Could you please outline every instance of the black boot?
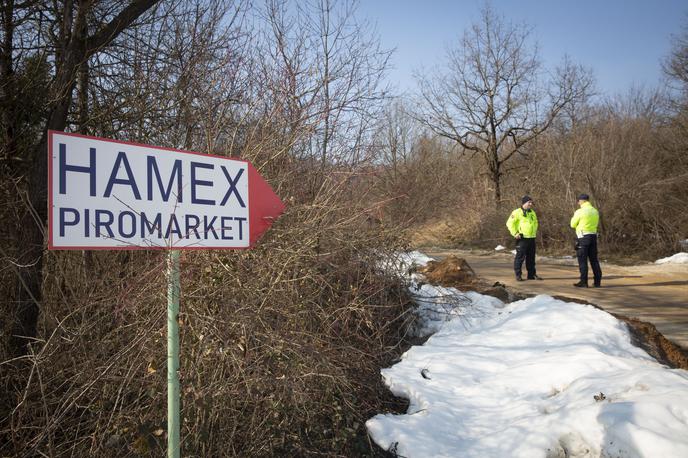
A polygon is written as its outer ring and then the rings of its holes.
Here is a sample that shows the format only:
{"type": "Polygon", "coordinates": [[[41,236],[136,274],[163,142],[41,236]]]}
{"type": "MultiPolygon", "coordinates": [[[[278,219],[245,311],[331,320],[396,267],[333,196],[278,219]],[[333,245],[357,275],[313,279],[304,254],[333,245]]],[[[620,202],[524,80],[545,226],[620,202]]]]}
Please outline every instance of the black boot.
{"type": "Polygon", "coordinates": [[[573,286],[575,287],[588,288],[588,283],[583,281],[579,281],[578,283],[574,283],[573,286]]]}
{"type": "Polygon", "coordinates": [[[524,280],[521,275],[516,275],[516,281],[520,282],[524,281],[524,280]]]}

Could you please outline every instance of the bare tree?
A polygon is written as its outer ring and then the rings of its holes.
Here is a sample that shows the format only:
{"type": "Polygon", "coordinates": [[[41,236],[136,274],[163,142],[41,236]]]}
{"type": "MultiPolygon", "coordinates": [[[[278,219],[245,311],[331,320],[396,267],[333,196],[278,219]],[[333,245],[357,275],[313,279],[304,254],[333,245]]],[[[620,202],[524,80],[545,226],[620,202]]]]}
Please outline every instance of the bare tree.
{"type": "Polygon", "coordinates": [[[688,24],[685,24],[682,31],[679,35],[673,37],[672,49],[670,54],[663,64],[664,73],[674,82],[678,84],[678,88],[684,97],[688,96],[688,24]]]}
{"type": "MultiPolygon", "coordinates": [[[[688,137],[688,20],[684,24],[680,34],[673,36],[671,51],[662,64],[664,73],[668,79],[667,83],[668,95],[668,105],[674,114],[672,122],[677,134],[676,138],[681,142],[685,142],[688,137]]],[[[679,148],[685,148],[684,145],[679,148]]]]}
{"type": "Polygon", "coordinates": [[[527,154],[525,147],[550,127],[563,108],[585,95],[593,82],[588,72],[566,60],[545,86],[541,81],[544,71],[538,56],[537,48],[530,43],[530,28],[508,23],[490,8],[484,7],[480,21],[467,30],[457,46],[448,50],[446,70],[429,77],[419,77],[421,106],[416,117],[437,134],[457,142],[464,152],[481,155],[494,188],[494,200],[496,207],[500,207],[502,177],[506,172],[504,164],[516,154],[527,154]]]}
{"type": "Polygon", "coordinates": [[[409,109],[403,101],[399,100],[394,100],[387,108],[381,123],[378,135],[378,146],[380,150],[382,163],[386,165],[389,170],[392,181],[396,182],[399,174],[399,169],[405,165],[411,159],[413,146],[416,139],[420,137],[421,133],[416,122],[409,113],[409,109]]]}
{"type": "Polygon", "coordinates": [[[264,34],[261,46],[266,86],[264,92],[273,94],[270,111],[275,115],[274,122],[288,128],[292,134],[308,132],[308,136],[294,137],[290,153],[299,159],[318,165],[319,171],[307,185],[309,194],[316,196],[327,177],[327,171],[334,163],[341,164],[358,160],[365,149],[372,133],[375,117],[381,110],[387,92],[382,83],[391,53],[381,48],[379,39],[368,23],[357,19],[355,2],[348,0],[341,1],[323,0],[304,2],[297,7],[291,7],[283,0],[268,1],[265,13],[269,27],[264,34]]]}
{"type": "Polygon", "coordinates": [[[47,130],[64,130],[67,125],[69,112],[74,102],[73,97],[79,71],[90,56],[105,49],[110,42],[155,4],[158,0],[135,0],[124,2],[119,1],[101,4],[90,0],[54,2],[49,7],[38,2],[28,2],[11,6],[13,2],[8,3],[3,16],[5,23],[4,71],[14,65],[9,61],[15,53],[7,53],[7,47],[21,49],[21,43],[14,43],[10,28],[15,17],[22,17],[25,21],[29,15],[37,16],[36,23],[47,24],[47,30],[38,31],[50,38],[45,40],[38,51],[44,54],[52,54],[49,60],[54,63],[54,75],[49,88],[50,98],[47,109],[47,117],[40,140],[36,143],[29,160],[32,165],[28,182],[28,196],[29,210],[25,214],[18,246],[22,254],[19,263],[23,266],[18,279],[16,304],[12,336],[10,345],[16,353],[23,353],[27,343],[35,336],[41,296],[44,238],[44,229],[47,218],[47,130]]]}

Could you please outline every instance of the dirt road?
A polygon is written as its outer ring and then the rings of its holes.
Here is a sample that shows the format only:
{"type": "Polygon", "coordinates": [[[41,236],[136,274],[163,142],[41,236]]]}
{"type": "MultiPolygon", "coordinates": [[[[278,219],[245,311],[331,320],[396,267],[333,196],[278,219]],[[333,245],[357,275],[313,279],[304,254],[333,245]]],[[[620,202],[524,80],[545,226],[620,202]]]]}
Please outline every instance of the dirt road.
{"type": "Polygon", "coordinates": [[[499,281],[519,292],[571,297],[597,305],[610,312],[617,313],[647,321],[655,325],[664,336],[685,349],[688,349],[688,265],[659,265],[651,264],[628,267],[602,263],[603,277],[603,287],[583,289],[571,286],[578,280],[577,262],[573,259],[559,259],[538,257],[537,264],[538,275],[543,277],[544,281],[515,282],[513,271],[513,256],[509,253],[490,253],[474,251],[452,250],[422,250],[425,254],[440,259],[450,254],[454,254],[465,259],[480,277],[490,281],[499,281]]]}

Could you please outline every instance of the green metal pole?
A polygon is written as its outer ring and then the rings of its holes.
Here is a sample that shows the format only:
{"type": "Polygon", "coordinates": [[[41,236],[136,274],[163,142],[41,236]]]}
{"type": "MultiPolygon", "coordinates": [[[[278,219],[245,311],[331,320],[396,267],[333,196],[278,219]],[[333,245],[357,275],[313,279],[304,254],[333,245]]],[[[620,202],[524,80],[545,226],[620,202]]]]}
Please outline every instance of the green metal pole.
{"type": "Polygon", "coordinates": [[[179,372],[179,328],[178,321],[180,290],[180,269],[179,264],[180,250],[169,250],[168,255],[168,298],[167,321],[168,326],[167,359],[168,410],[168,458],[180,458],[180,397],[179,372]]]}

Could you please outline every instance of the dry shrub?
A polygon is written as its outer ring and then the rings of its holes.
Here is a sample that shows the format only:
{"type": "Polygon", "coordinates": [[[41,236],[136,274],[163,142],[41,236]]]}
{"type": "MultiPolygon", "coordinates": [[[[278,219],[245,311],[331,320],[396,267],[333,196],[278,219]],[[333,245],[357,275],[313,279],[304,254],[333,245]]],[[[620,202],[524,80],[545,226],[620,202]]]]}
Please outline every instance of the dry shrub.
{"type": "MultiPolygon", "coordinates": [[[[0,256],[2,260],[0,267],[0,297],[4,299],[5,306],[9,306],[14,294],[17,273],[19,268],[12,260],[16,258],[13,241],[19,229],[18,224],[26,207],[23,201],[25,194],[21,192],[19,185],[20,180],[9,174],[6,168],[0,166],[0,220],[4,223],[0,224],[0,256]]],[[[12,322],[8,319],[13,315],[7,313],[0,313],[0,336],[10,335],[12,322]]],[[[3,369],[0,365],[0,374],[3,369]]]]}
{"type": "Polygon", "coordinates": [[[497,243],[506,243],[504,235],[499,235],[499,228],[502,223],[502,215],[490,207],[480,207],[470,203],[456,206],[456,210],[443,218],[436,218],[431,221],[408,229],[408,236],[413,246],[420,247],[443,247],[466,248],[474,247],[491,248],[497,243]]]}
{"type": "Polygon", "coordinates": [[[379,178],[374,184],[374,191],[380,200],[387,202],[382,208],[383,220],[389,223],[405,227],[407,235],[413,246],[463,246],[482,242],[486,233],[490,234],[495,214],[489,183],[478,158],[460,155],[456,150],[456,146],[437,138],[420,137],[408,157],[403,160],[386,165],[378,173],[379,178]]]}
{"type": "Polygon", "coordinates": [[[385,201],[383,219],[410,227],[416,227],[420,225],[433,222],[452,214],[457,202],[466,191],[468,184],[464,178],[471,175],[472,171],[465,168],[447,143],[440,140],[421,137],[410,154],[402,160],[391,162],[380,167],[377,173],[377,178],[372,184],[379,199],[385,201]]]}
{"type": "MultiPolygon", "coordinates": [[[[679,241],[688,237],[688,215],[685,210],[688,187],[688,161],[685,154],[688,132],[680,118],[662,124],[643,117],[625,117],[611,113],[602,113],[575,129],[549,133],[532,146],[526,155],[514,157],[503,179],[503,199],[501,208],[495,209],[491,200],[493,189],[474,159],[467,156],[456,162],[456,185],[450,203],[442,202],[443,213],[410,230],[411,239],[420,246],[431,245],[492,248],[499,243],[509,246],[511,239],[505,226],[509,213],[520,206],[520,199],[526,193],[533,197],[540,224],[539,233],[539,250],[562,253],[572,250],[574,234],[568,223],[576,207],[576,196],[582,192],[588,193],[601,214],[600,235],[601,250],[606,253],[650,259],[680,251],[679,241]]],[[[446,183],[426,179],[424,186],[446,188],[446,183]]]]}
{"type": "Polygon", "coordinates": [[[552,136],[533,156],[524,183],[535,195],[537,208],[545,215],[543,237],[545,243],[557,248],[568,247],[573,236],[568,224],[575,207],[576,195],[581,192],[589,192],[593,204],[599,209],[601,215],[600,234],[603,249],[609,253],[625,253],[652,258],[665,253],[672,253],[679,250],[678,241],[688,235],[688,218],[683,210],[688,189],[688,164],[679,146],[670,144],[673,133],[670,125],[654,125],[646,119],[608,116],[564,136],[552,136]]]}
{"type": "Polygon", "coordinates": [[[450,245],[452,237],[460,233],[462,226],[457,226],[455,222],[440,219],[440,220],[430,222],[413,227],[408,230],[410,242],[414,247],[438,247],[450,245]]]}
{"type": "MultiPolygon", "coordinates": [[[[398,231],[369,222],[361,201],[348,199],[356,193],[345,191],[347,179],[323,185],[313,202],[290,202],[287,211],[253,251],[183,252],[181,267],[182,294],[180,312],[181,354],[182,456],[377,456],[367,437],[364,422],[373,414],[398,408],[398,403],[381,383],[378,371],[401,353],[409,303],[401,283],[379,270],[379,257],[399,247],[398,231]]],[[[161,456],[166,446],[166,297],[165,254],[161,252],[91,252],[87,260],[82,252],[48,252],[44,277],[44,300],[38,338],[27,357],[11,360],[2,354],[1,372],[0,455],[27,456],[161,456]]],[[[3,275],[3,284],[14,279],[3,275]]]]}
{"type": "MultiPolygon", "coordinates": [[[[455,157],[451,164],[444,165],[453,174],[452,179],[442,183],[441,188],[446,194],[444,201],[430,203],[424,213],[431,216],[421,220],[419,224],[412,225],[407,229],[408,236],[413,245],[419,247],[469,247],[492,248],[497,244],[506,244],[509,238],[506,232],[504,210],[494,208],[492,193],[487,176],[480,172],[480,163],[473,157],[455,157]]],[[[437,185],[437,181],[428,180],[417,188],[420,193],[437,185]]]]}
{"type": "MultiPolygon", "coordinates": [[[[367,161],[372,126],[387,91],[381,86],[389,55],[368,25],[357,20],[352,2],[288,8],[280,1],[262,5],[249,2],[160,2],[149,16],[81,63],[76,92],[53,88],[58,96],[37,98],[48,103],[31,127],[38,133],[50,125],[109,138],[155,144],[249,160],[287,202],[288,212],[254,251],[183,254],[181,321],[182,455],[186,456],[354,455],[372,453],[362,422],[387,407],[392,398],[380,383],[379,370],[400,350],[408,302],[400,281],[380,272],[377,259],[400,246],[399,229],[369,219],[365,186],[345,165],[367,161]],[[154,40],[156,47],[130,45],[154,40]]],[[[16,247],[20,228],[14,226],[3,235],[3,260],[0,281],[5,300],[0,316],[15,317],[19,306],[16,270],[42,275],[42,288],[24,288],[41,302],[39,332],[28,356],[11,360],[4,341],[0,347],[0,456],[95,456],[162,455],[165,441],[165,270],[162,252],[103,253],[53,252],[19,266],[12,264],[28,247],[16,247]]],[[[29,4],[13,6],[24,30],[7,49],[28,39],[36,46],[35,52],[58,67],[45,69],[45,80],[69,68],[61,66],[60,37],[54,36],[51,24],[62,17],[70,30],[69,7],[59,3],[40,11],[29,4]]],[[[0,172],[0,213],[13,226],[27,212],[22,197],[30,168],[41,169],[29,162],[12,172],[23,187],[18,194],[0,172]]],[[[88,3],[73,12],[87,15],[90,29],[99,30],[113,12],[88,3]]],[[[36,134],[20,139],[38,149],[36,134]]],[[[39,193],[32,192],[34,206],[43,208],[39,193]]],[[[19,59],[32,53],[9,52],[19,59]]],[[[3,332],[13,328],[4,320],[3,332]]]]}

